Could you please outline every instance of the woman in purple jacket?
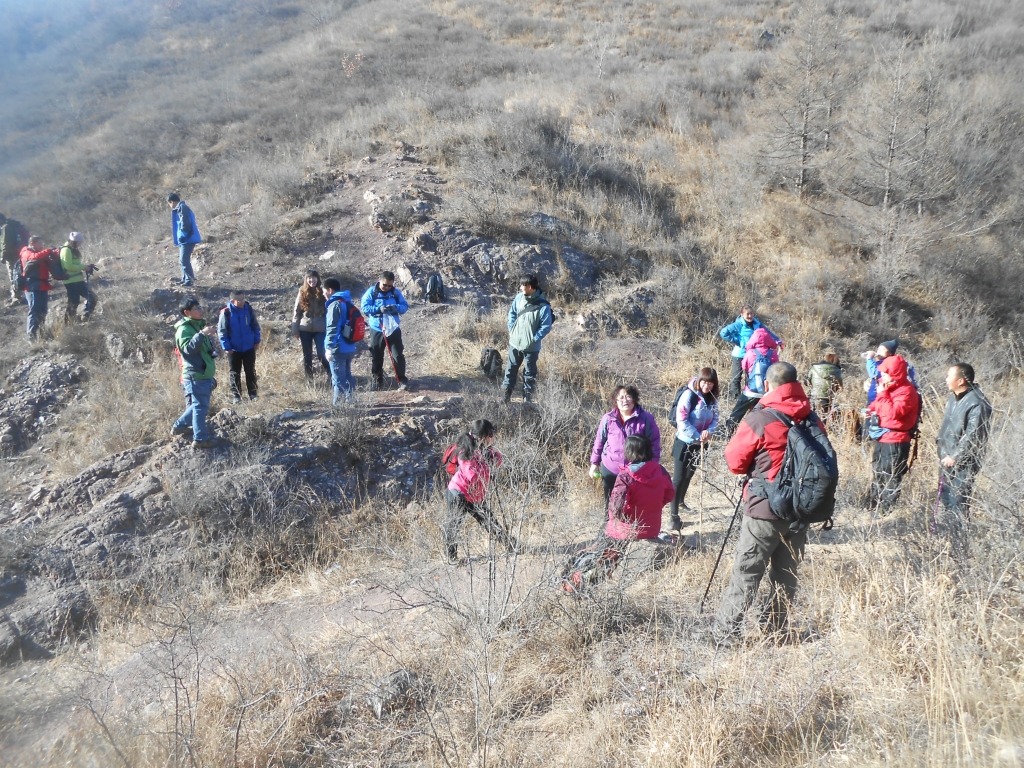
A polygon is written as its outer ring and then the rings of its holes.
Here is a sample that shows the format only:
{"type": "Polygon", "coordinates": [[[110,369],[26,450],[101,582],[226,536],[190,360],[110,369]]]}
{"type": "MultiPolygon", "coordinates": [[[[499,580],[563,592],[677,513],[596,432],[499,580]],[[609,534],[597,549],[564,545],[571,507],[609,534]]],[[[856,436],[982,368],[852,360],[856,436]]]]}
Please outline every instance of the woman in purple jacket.
{"type": "Polygon", "coordinates": [[[590,475],[602,478],[606,505],[619,473],[628,464],[624,455],[625,440],[628,436],[638,434],[647,437],[652,444],[654,461],[660,461],[661,453],[660,431],[654,416],[640,407],[640,394],[635,386],[618,385],[613,391],[610,400],[612,409],[602,417],[592,449],[590,475]]]}

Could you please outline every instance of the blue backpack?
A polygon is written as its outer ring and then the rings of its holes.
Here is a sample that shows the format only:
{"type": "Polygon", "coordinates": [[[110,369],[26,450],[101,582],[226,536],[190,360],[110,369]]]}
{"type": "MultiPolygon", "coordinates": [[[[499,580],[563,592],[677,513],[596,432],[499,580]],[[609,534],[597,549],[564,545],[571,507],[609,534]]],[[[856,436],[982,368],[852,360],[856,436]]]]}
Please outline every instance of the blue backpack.
{"type": "Polygon", "coordinates": [[[750,391],[756,394],[765,394],[766,390],[766,375],[768,368],[772,365],[771,352],[755,351],[756,357],[751,370],[748,376],[747,387],[750,391]]]}

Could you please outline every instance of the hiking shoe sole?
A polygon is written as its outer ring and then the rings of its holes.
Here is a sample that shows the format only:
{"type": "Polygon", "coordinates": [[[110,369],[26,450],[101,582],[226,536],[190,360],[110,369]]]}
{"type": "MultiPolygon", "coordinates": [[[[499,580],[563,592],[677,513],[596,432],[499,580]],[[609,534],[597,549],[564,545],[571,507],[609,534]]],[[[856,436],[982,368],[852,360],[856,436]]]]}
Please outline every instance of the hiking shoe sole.
{"type": "Polygon", "coordinates": [[[175,436],[191,434],[193,431],[193,427],[184,427],[180,428],[172,427],[171,430],[171,436],[174,437],[175,436]]]}

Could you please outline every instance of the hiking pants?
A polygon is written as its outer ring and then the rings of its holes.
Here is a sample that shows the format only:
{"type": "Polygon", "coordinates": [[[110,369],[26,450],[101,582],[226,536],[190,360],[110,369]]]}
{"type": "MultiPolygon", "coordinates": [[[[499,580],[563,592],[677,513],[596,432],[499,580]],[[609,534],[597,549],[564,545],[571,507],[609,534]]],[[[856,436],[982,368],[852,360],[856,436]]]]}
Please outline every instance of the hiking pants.
{"type": "Polygon", "coordinates": [[[18,261],[12,262],[5,261],[7,272],[10,282],[10,297],[12,301],[22,301],[20,293],[17,289],[17,280],[20,274],[20,265],[18,261]]]}
{"type": "Polygon", "coordinates": [[[610,496],[618,476],[618,474],[606,468],[602,463],[599,467],[602,481],[605,500],[605,508],[604,513],[606,519],[607,516],[607,506],[610,500],[610,496]]]}
{"type": "Polygon", "coordinates": [[[762,626],[769,631],[785,629],[789,605],[795,597],[798,581],[798,565],[803,556],[807,535],[807,527],[798,533],[790,532],[790,523],[780,520],[762,520],[743,516],[730,582],[715,618],[714,632],[720,636],[734,636],[739,634],[745,613],[752,603],[764,574],[768,572],[770,591],[761,619],[762,626]]]}
{"type": "Polygon", "coordinates": [[[442,533],[445,549],[445,553],[449,560],[454,560],[457,556],[457,542],[465,515],[470,515],[501,544],[510,551],[516,548],[516,542],[503,525],[483,503],[469,503],[461,493],[448,489],[446,495],[447,508],[442,527],[442,533]]]}
{"type": "Polygon", "coordinates": [[[88,284],[84,281],[74,283],[65,284],[67,295],[67,301],[65,317],[65,322],[73,322],[77,317],[77,313],[80,302],[84,299],[85,303],[84,311],[82,319],[87,320],[93,311],[95,299],[94,295],[89,289],[88,284]]]}
{"type": "Polygon", "coordinates": [[[315,347],[317,357],[323,367],[324,371],[330,374],[331,370],[328,362],[325,356],[325,351],[324,347],[326,332],[320,332],[304,331],[300,330],[299,335],[303,353],[303,365],[305,374],[307,378],[312,378],[314,373],[313,362],[313,352],[315,347]]]}
{"type": "Polygon", "coordinates": [[[688,488],[701,462],[701,442],[687,443],[676,438],[673,447],[674,470],[673,479],[676,494],[670,504],[671,526],[672,531],[680,528],[679,506],[683,505],[688,488]]]}
{"type": "Polygon", "coordinates": [[[378,386],[382,386],[384,382],[383,365],[389,347],[392,360],[392,366],[396,377],[400,383],[407,383],[406,364],[401,329],[396,329],[389,337],[379,331],[367,327],[366,336],[371,354],[371,371],[374,383],[378,386]]]}
{"type": "Polygon", "coordinates": [[[194,243],[183,243],[179,245],[179,264],[181,272],[181,279],[182,285],[188,286],[194,284],[195,278],[191,258],[195,245],[194,243]]]}
{"type": "Polygon", "coordinates": [[[195,380],[187,377],[183,382],[183,388],[185,393],[186,409],[173,425],[176,430],[192,425],[193,429],[193,441],[202,441],[209,438],[206,422],[214,386],[214,379],[195,380]]]}
{"type": "Polygon", "coordinates": [[[34,340],[38,332],[45,322],[48,311],[48,291],[39,290],[37,291],[25,291],[24,295],[27,301],[28,306],[27,327],[27,334],[30,340],[34,340]]]}
{"type": "Polygon", "coordinates": [[[350,370],[355,353],[343,353],[335,352],[330,362],[333,387],[333,405],[338,405],[339,399],[344,398],[345,402],[349,401],[356,388],[356,381],[350,370]]]}
{"type": "Polygon", "coordinates": [[[747,413],[759,402],[760,398],[756,397],[751,397],[741,393],[739,397],[735,403],[734,407],[727,420],[727,428],[730,434],[736,429],[747,413]]]}
{"type": "Polygon", "coordinates": [[[739,398],[742,392],[744,372],[742,368],[742,357],[732,357],[732,365],[728,391],[731,398],[734,402],[739,398]]]}
{"type": "Polygon", "coordinates": [[[520,367],[525,365],[523,373],[523,387],[524,399],[529,400],[532,396],[535,388],[538,369],[537,364],[540,351],[526,352],[510,347],[508,351],[508,357],[505,370],[503,384],[506,397],[510,397],[515,387],[520,367]]]}
{"type": "Polygon", "coordinates": [[[233,351],[228,353],[230,376],[230,388],[233,396],[241,398],[241,374],[244,368],[248,396],[253,399],[258,395],[257,376],[255,371],[256,351],[254,347],[246,352],[233,351]]]}
{"type": "Polygon", "coordinates": [[[976,476],[981,467],[975,465],[957,466],[946,468],[940,465],[939,476],[940,484],[939,501],[935,523],[936,534],[948,538],[954,559],[961,559],[967,555],[970,523],[970,508],[976,476]]]}
{"type": "Polygon", "coordinates": [[[903,479],[908,470],[908,462],[911,444],[907,442],[901,443],[887,443],[875,442],[872,461],[873,479],[871,498],[872,505],[876,505],[884,512],[888,512],[899,498],[903,479]]]}

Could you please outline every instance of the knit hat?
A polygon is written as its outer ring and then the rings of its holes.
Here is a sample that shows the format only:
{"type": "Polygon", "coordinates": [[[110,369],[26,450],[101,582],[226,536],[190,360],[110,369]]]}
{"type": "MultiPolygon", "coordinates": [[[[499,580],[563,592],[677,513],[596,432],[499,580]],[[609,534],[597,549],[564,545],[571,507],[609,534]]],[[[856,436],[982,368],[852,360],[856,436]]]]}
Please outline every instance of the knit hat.
{"type": "Polygon", "coordinates": [[[76,231],[72,231],[68,237],[68,241],[74,243],[80,243],[84,242],[84,236],[80,232],[76,231]]]}
{"type": "Polygon", "coordinates": [[[894,339],[893,340],[882,342],[879,346],[885,347],[889,354],[890,355],[894,355],[898,348],[898,340],[894,339]]]}

